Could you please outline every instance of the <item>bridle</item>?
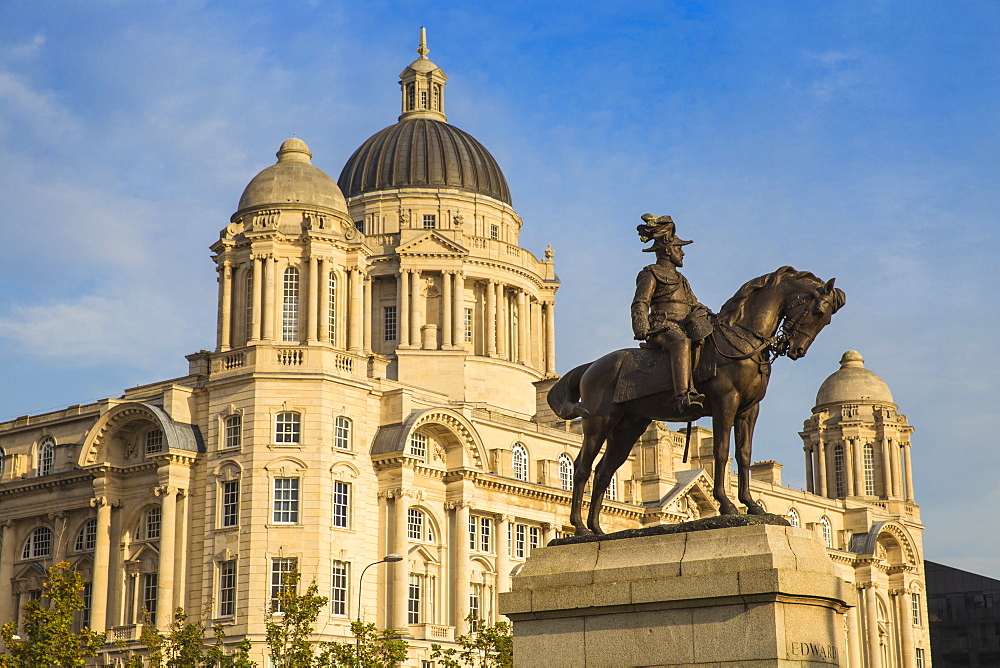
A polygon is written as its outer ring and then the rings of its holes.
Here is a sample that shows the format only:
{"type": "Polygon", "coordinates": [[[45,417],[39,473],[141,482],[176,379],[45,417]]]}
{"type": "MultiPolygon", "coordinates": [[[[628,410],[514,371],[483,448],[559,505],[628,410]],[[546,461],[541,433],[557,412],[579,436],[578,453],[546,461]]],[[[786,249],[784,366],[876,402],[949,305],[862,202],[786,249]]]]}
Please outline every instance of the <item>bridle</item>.
{"type": "Polygon", "coordinates": [[[730,326],[717,327],[716,332],[722,333],[728,344],[739,351],[740,346],[735,345],[728,335],[733,334],[749,344],[748,338],[735,331],[734,327],[744,331],[759,342],[748,352],[735,355],[725,354],[716,343],[716,352],[722,357],[736,361],[749,359],[762,352],[764,353],[762,361],[765,365],[778,357],[787,355],[790,341],[796,335],[803,337],[811,344],[816,335],[802,330],[802,321],[811,311],[813,315],[820,315],[831,297],[820,294],[818,290],[802,294],[784,310],[792,314],[783,316],[775,335],[769,337],[764,334],[739,323],[734,323],[730,326]]]}

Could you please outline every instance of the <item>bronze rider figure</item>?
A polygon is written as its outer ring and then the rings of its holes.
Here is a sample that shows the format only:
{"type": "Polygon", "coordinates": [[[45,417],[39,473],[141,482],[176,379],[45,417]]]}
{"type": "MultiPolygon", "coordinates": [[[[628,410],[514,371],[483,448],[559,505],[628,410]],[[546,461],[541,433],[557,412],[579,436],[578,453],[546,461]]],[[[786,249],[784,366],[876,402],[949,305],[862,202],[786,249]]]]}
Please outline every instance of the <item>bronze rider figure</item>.
{"type": "Polygon", "coordinates": [[[675,225],[670,216],[658,216],[643,214],[643,224],[636,227],[642,242],[654,241],[653,245],[642,251],[655,253],[657,262],[643,268],[637,275],[635,296],[631,308],[632,325],[635,339],[663,348],[669,353],[674,391],[678,407],[684,414],[702,410],[705,397],[695,390],[692,375],[692,343],[699,344],[712,332],[711,311],[697,300],[687,280],[677,269],[683,266],[683,246],[693,242],[679,239],[675,232],[675,225]]]}

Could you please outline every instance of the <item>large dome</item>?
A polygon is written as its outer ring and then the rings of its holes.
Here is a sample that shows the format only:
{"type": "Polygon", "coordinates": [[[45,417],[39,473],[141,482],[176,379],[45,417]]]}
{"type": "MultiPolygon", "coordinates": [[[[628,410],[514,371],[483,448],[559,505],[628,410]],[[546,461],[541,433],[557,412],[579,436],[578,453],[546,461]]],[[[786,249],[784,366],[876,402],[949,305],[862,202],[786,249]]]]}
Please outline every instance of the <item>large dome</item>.
{"type": "Polygon", "coordinates": [[[277,154],[278,162],[257,174],[246,187],[239,201],[238,210],[261,206],[286,205],[290,204],[331,209],[346,213],[347,207],[344,196],[335,181],[324,172],[311,164],[312,155],[304,141],[293,137],[283,142],[277,154]]]}
{"type": "Polygon", "coordinates": [[[341,190],[348,197],[379,190],[413,186],[450,187],[482,194],[511,204],[510,192],[506,181],[495,159],[477,140],[467,133],[443,121],[419,117],[405,119],[376,133],[361,145],[347,162],[338,180],[341,190]]]}
{"type": "Polygon", "coordinates": [[[840,361],[841,368],[826,379],[819,388],[816,400],[816,406],[831,403],[847,403],[865,401],[888,403],[894,403],[890,389],[884,381],[876,374],[864,367],[864,360],[859,352],[851,350],[844,353],[840,361]]]}

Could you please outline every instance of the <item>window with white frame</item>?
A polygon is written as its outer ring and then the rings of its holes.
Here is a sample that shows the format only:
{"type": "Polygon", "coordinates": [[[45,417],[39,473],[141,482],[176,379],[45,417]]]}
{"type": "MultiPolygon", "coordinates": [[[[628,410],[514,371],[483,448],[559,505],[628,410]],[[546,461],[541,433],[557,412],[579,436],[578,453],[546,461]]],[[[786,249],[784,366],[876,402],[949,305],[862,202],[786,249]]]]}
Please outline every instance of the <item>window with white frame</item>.
{"type": "Polygon", "coordinates": [[[876,495],[875,486],[875,473],[874,469],[875,463],[874,452],[874,448],[872,444],[865,444],[863,451],[864,477],[865,485],[865,495],[872,496],[876,495]]]}
{"type": "Polygon", "coordinates": [[[348,528],[349,524],[350,498],[350,484],[339,481],[334,481],[333,486],[333,504],[332,525],[337,528],[348,528]]]}
{"type": "Polygon", "coordinates": [[[915,648],[915,668],[925,668],[925,658],[924,649],[920,648],[915,648]]]}
{"type": "Polygon", "coordinates": [[[512,466],[514,477],[519,480],[524,481],[528,481],[529,477],[528,470],[528,454],[526,448],[520,443],[515,443],[512,448],[512,466]]]}
{"type": "Polygon", "coordinates": [[[422,218],[423,228],[426,229],[432,229],[436,228],[436,214],[424,214],[422,218]]]}
{"type": "Polygon", "coordinates": [[[221,527],[234,527],[239,525],[239,510],[240,480],[235,480],[223,481],[221,488],[221,527]]]}
{"type": "Polygon", "coordinates": [[[89,519],[83,525],[77,535],[74,546],[75,551],[79,552],[92,551],[96,549],[97,522],[96,519],[89,519]]]}
{"type": "Polygon", "coordinates": [[[416,508],[409,508],[407,512],[407,535],[410,540],[425,542],[434,542],[434,537],[433,530],[423,511],[416,508]]]}
{"type": "Polygon", "coordinates": [[[348,616],[348,591],[349,582],[350,564],[344,561],[334,560],[332,567],[332,578],[331,595],[330,599],[331,605],[331,614],[339,616],[348,616]]]}
{"type": "Polygon", "coordinates": [[[413,432],[410,437],[409,448],[409,453],[416,457],[425,458],[427,454],[428,438],[426,434],[418,432],[413,432]]]}
{"type": "Polygon", "coordinates": [[[241,446],[242,436],[242,415],[233,415],[226,418],[224,422],[224,441],[223,439],[224,448],[237,448],[241,446]]]}
{"type": "Polygon", "coordinates": [[[290,342],[299,340],[299,270],[294,267],[289,267],[284,271],[283,279],[282,324],[282,341],[290,342]]]}
{"type": "Polygon", "coordinates": [[[566,453],[559,455],[558,464],[558,470],[561,490],[572,491],[574,465],[572,460],[566,453]]]}
{"type": "Polygon", "coordinates": [[[328,301],[327,328],[328,338],[332,345],[336,345],[337,327],[337,274],[331,270],[328,277],[328,301]]]}
{"type": "Polygon", "coordinates": [[[161,429],[151,429],[145,433],[145,454],[152,454],[161,453],[164,448],[164,435],[161,429]]]}
{"type": "Polygon", "coordinates": [[[158,573],[153,572],[149,573],[143,573],[141,579],[141,589],[142,609],[147,612],[151,620],[155,620],[157,607],[158,573]]]}
{"type": "Polygon", "coordinates": [[[276,414],[275,423],[275,443],[280,444],[296,444],[300,443],[301,435],[301,418],[300,414],[296,412],[287,411],[276,414]]]}
{"type": "Polygon", "coordinates": [[[790,508],[787,514],[790,522],[791,526],[796,527],[800,527],[800,518],[798,513],[794,508],[790,508]]]}
{"type": "Polygon", "coordinates": [[[397,311],[396,306],[383,306],[383,337],[384,341],[395,341],[398,339],[397,318],[397,311]]]}
{"type": "Polygon", "coordinates": [[[499,226],[495,224],[490,224],[490,238],[494,240],[499,240],[500,236],[500,231],[499,226]]]}
{"type": "Polygon", "coordinates": [[[488,517],[470,515],[469,520],[469,541],[471,550],[486,553],[492,553],[492,547],[493,519],[488,517]]]}
{"type": "Polygon", "coordinates": [[[421,623],[423,617],[422,612],[424,581],[424,577],[419,574],[410,573],[408,580],[408,624],[417,624],[421,623]]]}
{"type": "Polygon", "coordinates": [[[236,560],[225,560],[218,563],[219,578],[218,583],[218,598],[219,602],[218,617],[232,617],[235,615],[236,601],[236,560]]]}
{"type": "Polygon", "coordinates": [[[822,537],[827,548],[833,548],[833,540],[831,523],[827,517],[823,516],[820,521],[822,537]]]}
{"type": "Polygon", "coordinates": [[[836,491],[837,497],[842,497],[847,495],[846,482],[846,457],[843,444],[837,444],[834,449],[834,464],[836,491]]]}
{"type": "Polygon", "coordinates": [[[526,557],[526,539],[527,527],[522,524],[517,524],[515,527],[514,554],[515,557],[522,559],[526,557]]]}
{"type": "Polygon", "coordinates": [[[52,531],[47,527],[38,527],[33,531],[24,545],[22,552],[22,559],[43,558],[51,555],[52,545],[52,531]]]}
{"type": "Polygon", "coordinates": [[[470,583],[469,605],[470,629],[473,632],[477,631],[482,619],[482,585],[478,583],[470,583]]]}
{"type": "Polygon", "coordinates": [[[162,512],[160,506],[153,506],[146,511],[142,527],[138,533],[143,539],[152,540],[160,538],[161,532],[161,522],[162,512]]]}
{"type": "Polygon", "coordinates": [[[535,526],[530,526],[528,529],[529,546],[530,550],[538,549],[541,543],[541,535],[540,528],[535,526]]]}
{"type": "Polygon", "coordinates": [[[45,438],[39,446],[37,452],[37,456],[36,471],[38,476],[42,476],[49,475],[52,471],[54,460],[54,454],[55,444],[54,440],[50,438],[45,438]]]}
{"type": "Polygon", "coordinates": [[[288,478],[273,478],[273,508],[272,521],[276,524],[294,524],[298,523],[299,499],[299,478],[295,477],[288,478]]]}
{"type": "Polygon", "coordinates": [[[80,622],[76,630],[78,631],[84,628],[89,628],[91,625],[91,618],[93,594],[93,584],[90,582],[85,582],[80,594],[83,604],[79,618],[80,622]]]}
{"type": "Polygon", "coordinates": [[[912,591],[910,595],[911,609],[911,621],[913,626],[921,626],[922,617],[921,612],[921,607],[920,594],[912,591]]]}
{"type": "Polygon", "coordinates": [[[283,613],[282,594],[295,592],[292,575],[297,569],[297,557],[279,557],[271,559],[271,580],[270,597],[272,613],[283,613]]]}
{"type": "Polygon", "coordinates": [[[471,343],[473,340],[473,332],[474,312],[472,308],[465,308],[464,311],[464,327],[463,325],[464,333],[463,338],[464,342],[471,343]]]}
{"type": "Polygon", "coordinates": [[[611,475],[605,497],[609,500],[615,501],[618,500],[618,492],[617,477],[613,474],[611,475]]]}
{"type": "Polygon", "coordinates": [[[348,418],[343,416],[338,416],[335,421],[334,440],[334,445],[337,449],[346,450],[351,450],[352,421],[348,418]]]}

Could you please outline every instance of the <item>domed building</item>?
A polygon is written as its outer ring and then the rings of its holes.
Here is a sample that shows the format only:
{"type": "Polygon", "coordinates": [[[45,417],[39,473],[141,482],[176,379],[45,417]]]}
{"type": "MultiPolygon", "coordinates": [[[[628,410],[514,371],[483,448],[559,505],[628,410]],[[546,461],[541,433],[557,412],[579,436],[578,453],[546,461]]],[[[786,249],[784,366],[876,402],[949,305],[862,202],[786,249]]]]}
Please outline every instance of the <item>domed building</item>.
{"type": "MultiPolygon", "coordinates": [[[[556,418],[544,398],[556,377],[554,303],[559,285],[550,249],[540,259],[518,244],[522,223],[499,165],[482,143],[446,121],[444,72],[431,61],[423,28],[416,58],[400,75],[401,111],[397,121],[360,144],[334,181],[300,138],[282,142],[275,161],[250,180],[211,252],[219,275],[216,349],[190,354],[185,376],[126,390],[121,396],[0,423],[0,621],[19,620],[23,602],[39,595],[48,566],[66,559],[85,576],[85,607],[75,623],[108,632],[106,664],[122,659],[122,647],[137,649],[144,619],[166,630],[177,606],[208,626],[221,625],[228,645],[250,639],[254,661],[267,666],[265,618],[279,609],[287,574],[296,570],[330,599],[317,620],[315,640],[353,641],[349,622],[357,618],[394,630],[410,642],[409,666],[429,666],[432,642],[448,646],[471,629],[467,618],[496,621],[496,598],[532,551],[572,528],[568,524],[573,465],[580,443],[579,425],[556,418]]],[[[751,488],[766,508],[812,530],[859,595],[844,619],[851,666],[916,666],[927,646],[919,522],[909,471],[909,428],[884,382],[865,369],[858,353],[846,353],[840,370],[824,383],[805,431],[808,492],[783,486],[777,462],[755,463],[751,488]]],[[[601,524],[612,531],[716,515],[710,474],[711,431],[696,428],[692,461],[683,463],[684,435],[655,422],[609,485],[601,524]]]]}

